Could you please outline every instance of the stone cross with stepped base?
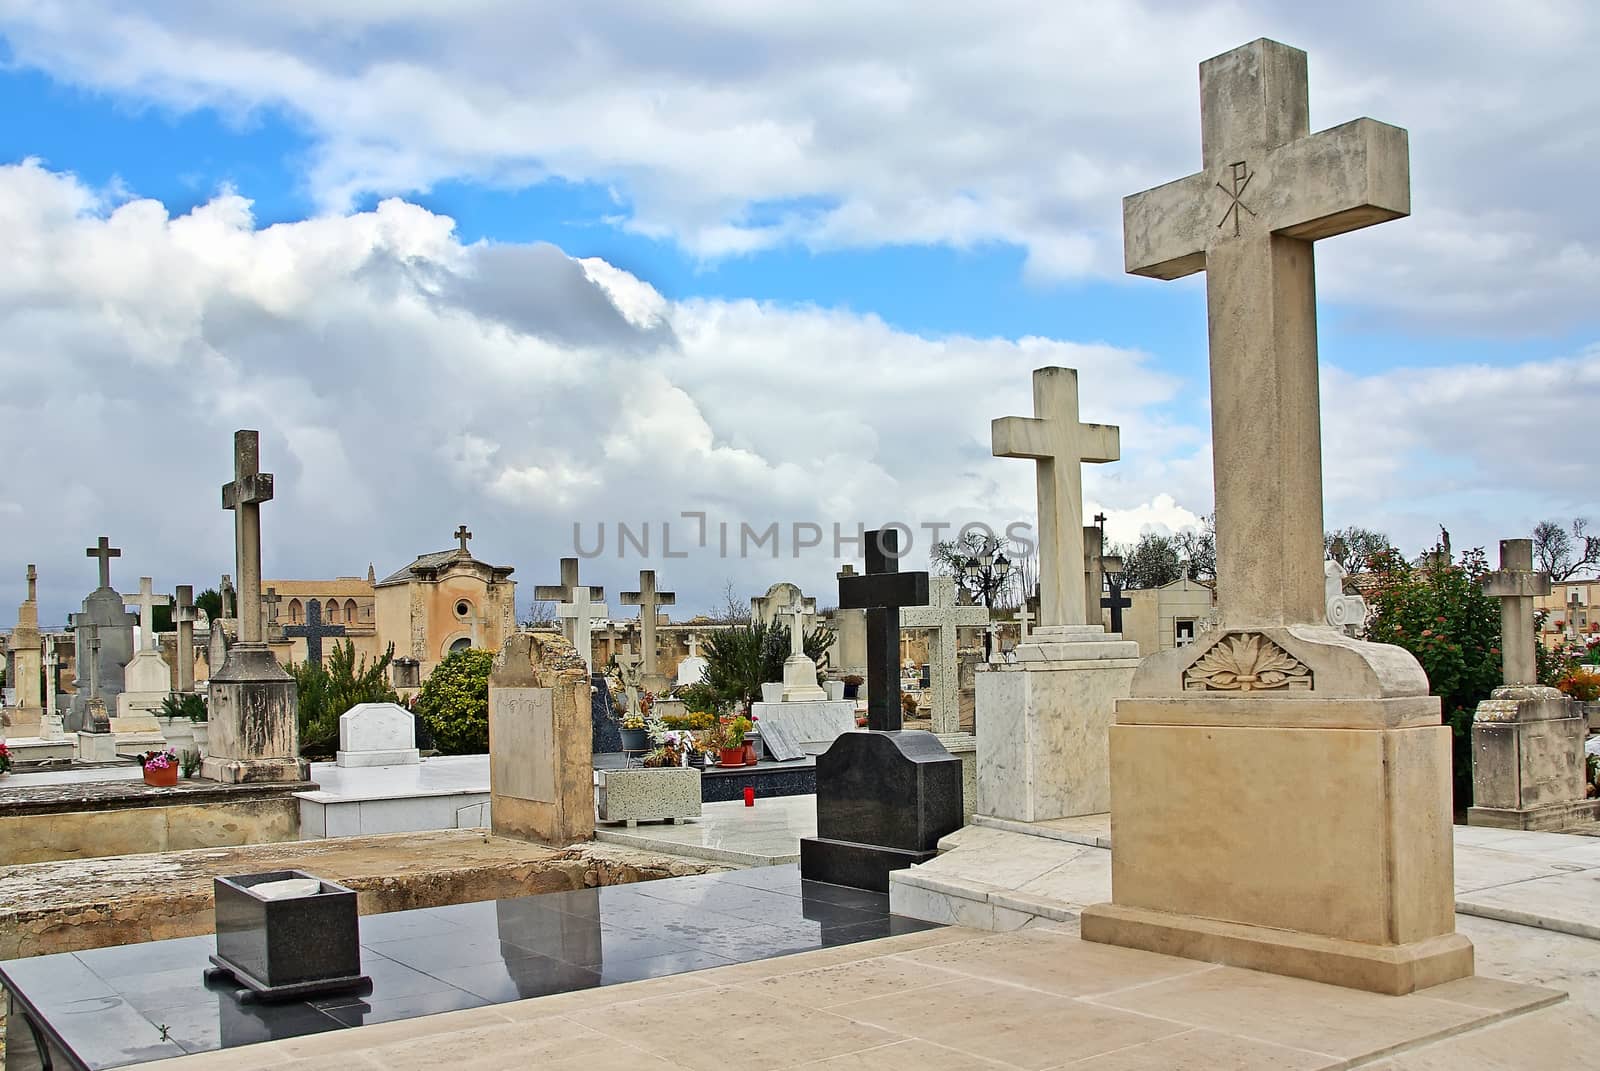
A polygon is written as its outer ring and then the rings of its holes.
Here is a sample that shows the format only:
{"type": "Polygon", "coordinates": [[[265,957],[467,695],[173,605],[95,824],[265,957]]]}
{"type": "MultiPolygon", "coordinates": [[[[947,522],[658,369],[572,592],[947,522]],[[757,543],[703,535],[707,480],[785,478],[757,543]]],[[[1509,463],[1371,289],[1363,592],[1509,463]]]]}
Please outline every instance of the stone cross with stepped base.
{"type": "Polygon", "coordinates": [[[296,682],[279,664],[266,641],[261,586],[261,547],[260,506],[274,497],[274,477],[259,470],[259,432],[239,430],[234,437],[234,478],[221,488],[221,506],[234,514],[239,625],[237,641],[228,647],[222,666],[211,671],[208,710],[209,731],[208,752],[202,763],[203,777],[228,783],[308,781],[309,765],[299,756],[297,719],[298,699],[296,682]]]}
{"type": "Polygon", "coordinates": [[[166,746],[166,740],[155,714],[171,693],[171,669],[161,655],[154,627],[154,609],[171,603],[170,596],[155,594],[152,577],[141,577],[138,594],[124,598],[125,604],[139,608],[140,639],[133,657],[123,669],[123,689],[116,696],[111,724],[119,754],[134,754],[166,746]]]}
{"type": "Polygon", "coordinates": [[[1550,574],[1533,570],[1532,540],[1511,538],[1500,543],[1500,569],[1482,578],[1483,592],[1501,600],[1503,683],[1476,707],[1471,733],[1473,764],[1473,804],[1468,810],[1468,824],[1528,830],[1554,830],[1594,821],[1600,814],[1600,799],[1586,799],[1585,749],[1588,722],[1581,708],[1559,690],[1537,684],[1536,634],[1534,624],[1534,600],[1552,591],[1550,574]]]}
{"type": "Polygon", "coordinates": [[[179,585],[176,589],[172,615],[176,630],[176,652],[177,692],[190,693],[194,687],[194,626],[198,616],[193,600],[193,585],[179,585]]]}
{"type": "Polygon", "coordinates": [[[1388,993],[1405,993],[1472,974],[1473,946],[1454,930],[1450,734],[1417,660],[1401,648],[1357,641],[1326,625],[1313,242],[1406,215],[1410,209],[1407,133],[1366,118],[1311,135],[1305,53],[1263,38],[1200,64],[1202,171],[1124,200],[1126,270],[1164,280],[1206,271],[1216,503],[1219,627],[1190,646],[1151,655],[1142,662],[1110,732],[1113,902],[1082,911],[1082,938],[1388,993]]]}
{"type": "Polygon", "coordinates": [[[535,599],[558,601],[557,612],[565,638],[571,643],[592,675],[592,632],[594,620],[608,617],[608,608],[600,600],[604,598],[604,587],[582,585],[579,581],[579,561],[575,556],[560,559],[560,583],[556,585],[537,585],[535,591],[535,599]]]}
{"type": "Polygon", "coordinates": [[[37,626],[36,565],[28,564],[26,572],[26,597],[19,608],[16,626],[10,638],[9,648],[11,652],[15,705],[6,712],[7,731],[0,732],[0,736],[23,738],[43,736],[42,723],[44,708],[40,685],[41,665],[40,659],[41,637],[37,626]]]}
{"type": "Polygon", "coordinates": [[[1109,807],[1110,791],[1105,742],[1116,699],[1128,695],[1138,659],[1138,646],[1103,628],[1099,611],[1100,528],[1083,526],[1081,464],[1114,462],[1120,454],[1119,428],[1080,421],[1077,373],[1074,369],[1047,367],[1033,371],[1034,417],[1004,417],[993,421],[993,454],[1035,460],[1040,534],[1038,623],[1014,650],[1014,662],[984,665],[975,676],[975,714],[982,731],[976,751],[976,814],[1029,823],[1104,812],[1109,807]],[[1091,560],[1085,544],[1096,551],[1091,560]]]}
{"type": "Polygon", "coordinates": [[[960,588],[954,577],[933,577],[929,583],[930,600],[927,605],[906,607],[901,614],[901,628],[930,628],[935,634],[929,653],[932,664],[931,685],[933,693],[930,713],[932,731],[942,736],[961,733],[958,672],[959,628],[981,628],[989,624],[989,611],[982,605],[965,605],[960,602],[960,588]]]}
{"type": "Polygon", "coordinates": [[[642,678],[647,688],[658,691],[664,691],[668,685],[664,678],[658,678],[657,666],[656,635],[658,607],[675,605],[675,592],[657,590],[655,570],[641,570],[639,576],[639,590],[620,593],[621,606],[638,606],[641,635],[642,678]]]}
{"type": "Polygon", "coordinates": [[[813,702],[826,700],[828,694],[817,683],[817,664],[805,653],[806,620],[816,613],[816,600],[795,594],[786,606],[776,611],[777,616],[788,618],[791,651],[784,664],[782,702],[813,702]]]}

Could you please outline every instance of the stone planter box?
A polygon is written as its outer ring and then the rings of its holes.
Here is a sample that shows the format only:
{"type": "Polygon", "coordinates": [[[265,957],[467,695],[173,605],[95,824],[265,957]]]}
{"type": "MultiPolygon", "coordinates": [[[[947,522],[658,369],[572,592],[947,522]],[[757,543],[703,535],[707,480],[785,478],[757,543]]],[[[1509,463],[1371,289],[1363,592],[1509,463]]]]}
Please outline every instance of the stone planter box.
{"type": "Polygon", "coordinates": [[[626,822],[630,827],[641,821],[673,821],[701,815],[701,771],[693,768],[636,768],[632,769],[601,771],[598,798],[598,819],[603,822],[626,822]]]}
{"type": "Polygon", "coordinates": [[[210,958],[217,969],[207,974],[230,976],[246,987],[240,998],[285,999],[319,992],[362,987],[368,982],[362,977],[356,895],[352,890],[294,869],[214,879],[216,955],[210,958]],[[316,883],[317,892],[271,898],[256,893],[256,887],[297,879],[316,883]]]}

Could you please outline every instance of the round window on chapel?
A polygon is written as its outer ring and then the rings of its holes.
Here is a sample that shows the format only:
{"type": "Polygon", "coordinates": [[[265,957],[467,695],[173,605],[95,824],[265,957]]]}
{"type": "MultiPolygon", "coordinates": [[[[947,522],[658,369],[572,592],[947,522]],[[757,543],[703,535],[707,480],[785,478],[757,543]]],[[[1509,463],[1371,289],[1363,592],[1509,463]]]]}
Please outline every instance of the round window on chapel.
{"type": "Polygon", "coordinates": [[[458,617],[465,618],[470,614],[471,608],[470,604],[464,600],[456,602],[455,608],[455,612],[458,617]]]}

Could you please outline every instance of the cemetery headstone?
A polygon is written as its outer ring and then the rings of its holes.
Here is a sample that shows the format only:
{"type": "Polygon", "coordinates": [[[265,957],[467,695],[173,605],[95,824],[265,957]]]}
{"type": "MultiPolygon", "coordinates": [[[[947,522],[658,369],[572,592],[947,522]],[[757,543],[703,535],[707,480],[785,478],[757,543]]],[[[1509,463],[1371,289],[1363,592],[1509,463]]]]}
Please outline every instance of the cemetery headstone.
{"type": "Polygon", "coordinates": [[[339,746],[336,756],[336,764],[341,767],[373,767],[415,765],[421,762],[415,734],[415,719],[411,711],[396,703],[384,702],[370,702],[355,705],[341,715],[339,723],[339,746]]]}
{"type": "Polygon", "coordinates": [[[681,687],[702,682],[709,664],[706,659],[699,654],[697,634],[690,633],[687,639],[689,654],[679,662],[676,674],[676,685],[681,687]]]}
{"type": "Polygon", "coordinates": [[[1534,570],[1531,539],[1509,539],[1500,543],[1500,569],[1483,577],[1483,591],[1501,601],[1503,684],[1477,706],[1471,730],[1474,798],[1468,813],[1468,824],[1530,830],[1554,830],[1594,821],[1600,814],[1600,799],[1586,799],[1586,760],[1587,718],[1575,702],[1558,690],[1538,685],[1533,600],[1551,592],[1550,574],[1534,570]]]}
{"type": "Polygon", "coordinates": [[[816,760],[817,837],[801,839],[801,874],[806,879],[887,892],[890,872],[933,858],[939,838],[961,827],[963,821],[962,766],[931,733],[901,730],[898,704],[899,608],[928,603],[928,574],[898,572],[898,532],[888,529],[865,533],[866,574],[840,581],[840,606],[868,609],[869,724],[886,724],[892,720],[881,704],[893,701],[893,729],[844,733],[816,760]]]}
{"type": "Polygon", "coordinates": [[[804,645],[807,631],[807,620],[815,614],[815,600],[806,598],[797,591],[788,606],[777,611],[777,616],[787,618],[790,643],[790,653],[784,662],[782,702],[826,701],[828,694],[817,684],[817,664],[806,654],[804,645]]]}
{"type": "Polygon", "coordinates": [[[489,681],[489,719],[492,833],[558,846],[593,838],[595,817],[589,669],[569,642],[551,635],[518,632],[511,634],[497,654],[489,681]]]}
{"type": "Polygon", "coordinates": [[[234,439],[234,479],[222,487],[222,507],[234,514],[239,621],[237,642],[228,647],[221,668],[213,668],[209,684],[209,750],[201,763],[204,778],[231,783],[247,782],[308,781],[309,765],[298,755],[297,684],[279,664],[266,641],[260,570],[261,556],[260,506],[274,497],[273,475],[259,471],[259,432],[240,429],[234,439]]]}
{"type": "Polygon", "coordinates": [[[154,593],[152,577],[141,577],[139,592],[124,601],[139,608],[140,634],[139,649],[124,669],[124,690],[116,696],[115,713],[112,719],[112,731],[117,735],[119,753],[135,754],[165,746],[165,739],[155,714],[171,691],[171,669],[160,655],[154,628],[154,608],[170,604],[171,597],[154,593]]]}
{"type": "Polygon", "coordinates": [[[1407,132],[1366,118],[1310,134],[1305,53],[1263,38],[1200,64],[1202,170],[1124,200],[1125,267],[1132,273],[1166,280],[1206,271],[1216,512],[1219,626],[1189,646],[1152,654],[1141,663],[1110,733],[1113,901],[1081,912],[1083,938],[1397,995],[1472,974],[1473,947],[1454,927],[1450,733],[1417,659],[1400,648],[1355,640],[1325,625],[1321,456],[1313,242],[1409,214],[1410,204],[1407,132]]]}
{"type": "Polygon", "coordinates": [[[81,612],[71,615],[71,623],[78,640],[77,676],[74,682],[75,692],[66,722],[69,732],[82,728],[89,698],[102,698],[112,708],[124,685],[124,667],[134,657],[134,626],[138,616],[127,612],[121,596],[110,585],[110,559],[121,556],[121,550],[110,546],[108,537],[100,536],[96,546],[86,549],[86,556],[98,560],[99,585],[83,600],[81,612]],[[91,649],[87,637],[99,641],[91,658],[85,659],[82,654],[91,649]]]}
{"type": "Polygon", "coordinates": [[[45,712],[41,683],[41,637],[38,627],[37,596],[37,572],[34,564],[28,564],[26,574],[27,596],[19,608],[16,626],[9,639],[11,668],[8,680],[15,688],[14,706],[5,712],[6,727],[1,735],[12,738],[37,737],[41,735],[41,722],[45,712]]]}
{"type": "Polygon", "coordinates": [[[932,691],[931,711],[932,731],[941,734],[959,733],[959,685],[957,677],[958,630],[962,628],[983,628],[989,624],[989,611],[981,605],[963,605],[960,599],[960,587],[954,578],[942,576],[930,579],[930,600],[927,605],[907,607],[902,611],[901,626],[926,628],[933,633],[929,647],[930,663],[924,667],[926,684],[932,691]]]}

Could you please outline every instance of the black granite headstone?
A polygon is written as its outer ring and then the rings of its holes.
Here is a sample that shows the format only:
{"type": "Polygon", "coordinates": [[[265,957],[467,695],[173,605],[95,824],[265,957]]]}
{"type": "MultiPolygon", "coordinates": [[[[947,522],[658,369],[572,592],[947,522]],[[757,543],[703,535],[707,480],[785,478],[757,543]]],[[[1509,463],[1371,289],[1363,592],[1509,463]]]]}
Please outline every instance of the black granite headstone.
{"type": "Polygon", "coordinates": [[[239,999],[288,999],[313,993],[362,988],[371,983],[362,975],[356,895],[351,889],[292,870],[214,878],[216,954],[210,958],[215,968],[207,976],[230,975],[245,987],[239,999]],[[252,891],[256,886],[291,879],[318,880],[318,893],[268,900],[252,891]]]}
{"type": "Polygon", "coordinates": [[[884,892],[889,889],[889,872],[933,859],[939,839],[964,825],[961,760],[950,755],[933,733],[914,731],[842,733],[817,760],[817,837],[801,839],[801,874],[806,879],[884,892]]]}
{"type": "Polygon", "coordinates": [[[801,873],[805,879],[883,892],[887,892],[891,872],[935,857],[938,839],[963,825],[962,767],[931,732],[901,731],[899,676],[899,607],[928,603],[928,574],[897,572],[898,538],[894,529],[866,533],[867,575],[840,577],[840,607],[867,609],[869,732],[842,733],[816,761],[817,837],[801,839],[801,873]]]}

